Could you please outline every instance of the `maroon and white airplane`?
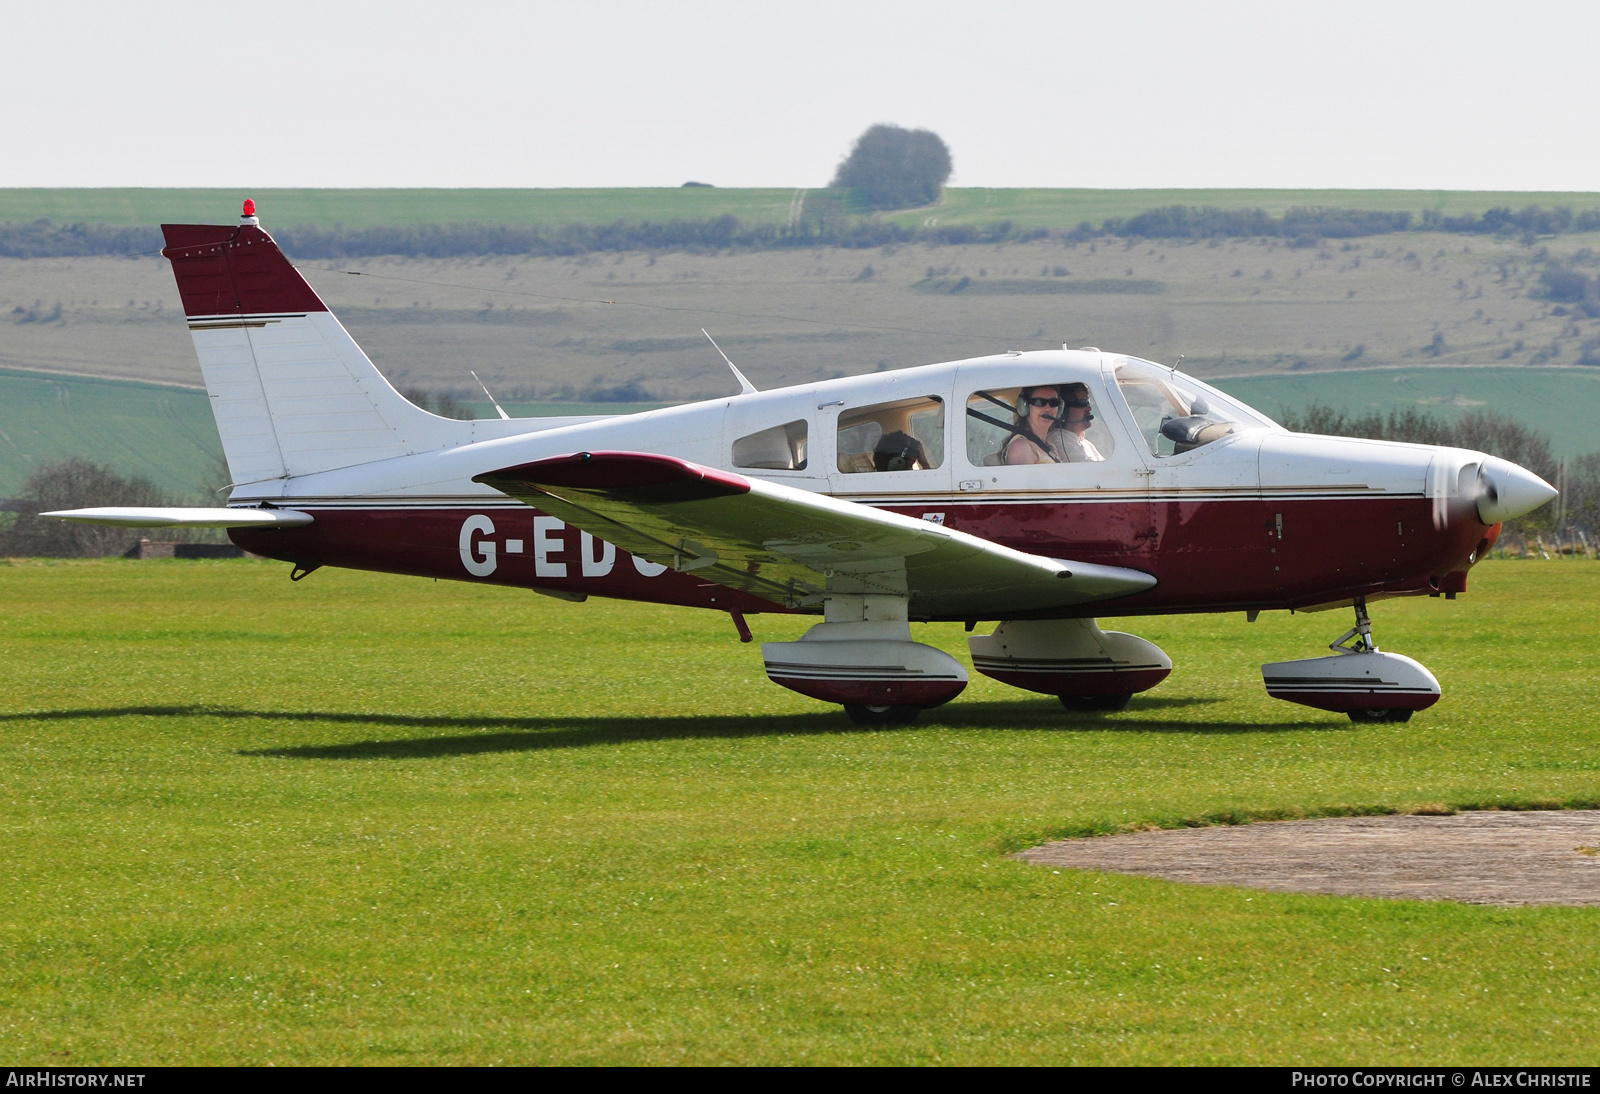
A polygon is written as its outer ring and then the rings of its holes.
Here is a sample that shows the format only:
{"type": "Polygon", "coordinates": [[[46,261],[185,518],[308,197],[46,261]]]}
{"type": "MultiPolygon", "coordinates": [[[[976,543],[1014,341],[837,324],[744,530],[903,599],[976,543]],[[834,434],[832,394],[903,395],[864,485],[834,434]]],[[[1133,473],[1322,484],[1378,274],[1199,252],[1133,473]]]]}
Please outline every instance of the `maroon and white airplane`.
{"type": "Polygon", "coordinates": [[[992,633],[968,638],[975,670],[1079,710],[1116,710],[1169,675],[1171,660],[1149,641],[1098,627],[1096,617],[1354,607],[1355,624],[1325,656],[1262,666],[1270,695],[1365,720],[1404,720],[1439,699],[1439,684],[1423,665],[1375,646],[1365,604],[1388,596],[1457,595],[1508,519],[1533,511],[1557,492],[1530,471],[1476,451],[1294,434],[1225,394],[1171,368],[1093,348],[998,355],[759,392],[742,378],[740,395],[624,416],[456,421],[429,414],[395,392],[247,209],[239,225],[164,225],[165,240],[234,483],[226,509],[82,509],[49,515],[116,526],[221,526],[248,551],[292,563],[296,580],[325,565],[522,587],[574,602],[598,595],[726,611],[747,642],[746,616],[769,611],[820,616],[801,640],[762,645],[772,681],[846,710],[858,723],[901,723],[960,694],[969,676],[957,659],[911,638],[910,622],[997,622],[992,633]]]}

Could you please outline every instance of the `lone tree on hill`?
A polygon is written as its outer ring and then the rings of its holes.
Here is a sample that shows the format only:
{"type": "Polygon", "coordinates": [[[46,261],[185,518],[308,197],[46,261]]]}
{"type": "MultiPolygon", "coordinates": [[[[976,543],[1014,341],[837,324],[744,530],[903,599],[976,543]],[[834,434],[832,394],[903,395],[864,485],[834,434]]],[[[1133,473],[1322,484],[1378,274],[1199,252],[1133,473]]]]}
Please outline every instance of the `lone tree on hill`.
{"type": "Polygon", "coordinates": [[[869,208],[874,210],[912,207],[930,204],[937,200],[952,170],[951,154],[942,139],[929,130],[908,130],[894,125],[878,124],[869,128],[858,138],[849,155],[839,166],[831,186],[855,189],[863,195],[869,208]]]}

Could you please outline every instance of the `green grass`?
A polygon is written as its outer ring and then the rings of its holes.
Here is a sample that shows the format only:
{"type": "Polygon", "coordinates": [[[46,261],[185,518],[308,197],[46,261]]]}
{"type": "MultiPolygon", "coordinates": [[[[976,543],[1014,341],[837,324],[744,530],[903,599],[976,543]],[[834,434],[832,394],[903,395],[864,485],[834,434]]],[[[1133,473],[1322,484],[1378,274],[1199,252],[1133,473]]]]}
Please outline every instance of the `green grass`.
{"type": "Polygon", "coordinates": [[[1381,369],[1221,379],[1215,385],[1270,415],[1277,416],[1284,407],[1303,411],[1311,401],[1360,415],[1374,410],[1382,413],[1413,408],[1450,422],[1471,411],[1488,411],[1510,415],[1549,437],[1557,456],[1570,457],[1600,450],[1600,368],[1463,368],[1435,367],[1431,368],[1381,369]]]}
{"type": "MultiPolygon", "coordinates": [[[[1256,665],[1318,649],[1346,624],[1342,613],[1139,620],[1133,627],[1174,655],[1175,675],[1127,713],[1093,721],[983,679],[914,728],[871,732],[763,680],[759,657],[719,615],[597,601],[575,606],[512,590],[325,570],[292,585],[282,564],[242,562],[0,564],[4,883],[0,897],[0,1055],[19,1064],[683,1062],[948,1063],[1591,1063],[1600,1026],[1600,909],[1493,907],[1271,894],[1026,866],[1003,854],[1049,836],[1200,818],[1482,804],[1593,803],[1600,792],[1592,653],[1600,632],[1600,565],[1490,561],[1460,601],[1383,602],[1375,612],[1380,640],[1431,665],[1447,697],[1408,725],[1363,726],[1265,698],[1256,665]]],[[[795,636],[802,620],[759,618],[758,638],[795,636]]],[[[918,637],[959,650],[959,627],[925,627],[918,637]]]]}
{"type": "MultiPolygon", "coordinates": [[[[87,222],[130,226],[170,222],[230,222],[246,196],[256,200],[264,223],[279,228],[303,224],[356,227],[464,222],[528,225],[709,218],[731,213],[747,223],[787,223],[795,189],[689,188],[489,189],[236,189],[113,188],[0,188],[0,223],[48,218],[58,223],[87,222]]],[[[912,226],[935,217],[938,225],[985,224],[1006,218],[1023,227],[1070,228],[1087,219],[1094,223],[1173,205],[1261,208],[1277,216],[1295,205],[1420,212],[1429,209],[1452,215],[1483,212],[1495,206],[1600,207],[1600,193],[1372,190],[949,188],[937,208],[891,214],[891,218],[912,226]]]]}

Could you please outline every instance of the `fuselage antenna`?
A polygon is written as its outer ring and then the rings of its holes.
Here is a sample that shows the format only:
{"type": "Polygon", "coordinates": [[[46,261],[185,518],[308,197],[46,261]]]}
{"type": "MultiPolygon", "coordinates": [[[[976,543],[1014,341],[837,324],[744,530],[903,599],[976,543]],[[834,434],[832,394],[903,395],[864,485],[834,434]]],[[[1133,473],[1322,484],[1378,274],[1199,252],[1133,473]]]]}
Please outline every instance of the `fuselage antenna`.
{"type": "Polygon", "coordinates": [[[1170,372],[1175,375],[1178,365],[1184,360],[1186,355],[1180,353],[1175,362],[1170,367],[1170,372]]]}
{"type": "Polygon", "coordinates": [[[479,378],[474,370],[469,369],[469,372],[488,398],[501,420],[509,420],[510,416],[507,413],[496,401],[482,380],[479,378]]]}
{"type": "Polygon", "coordinates": [[[740,384],[741,394],[754,394],[758,391],[733,363],[703,327],[702,332],[708,339],[728,366],[740,384]]]}

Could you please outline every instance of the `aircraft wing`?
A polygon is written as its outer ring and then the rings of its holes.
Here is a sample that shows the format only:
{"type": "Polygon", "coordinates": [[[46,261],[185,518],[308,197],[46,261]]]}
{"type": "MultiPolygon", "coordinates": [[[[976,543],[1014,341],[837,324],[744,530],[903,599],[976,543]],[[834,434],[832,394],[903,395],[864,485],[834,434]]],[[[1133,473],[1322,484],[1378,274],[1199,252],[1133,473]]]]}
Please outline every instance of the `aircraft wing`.
{"type": "Polygon", "coordinates": [[[1014,550],[951,528],[787,486],[752,479],[661,455],[631,452],[594,452],[558,457],[489,472],[474,478],[638,556],[789,607],[817,605],[823,591],[909,596],[912,618],[959,618],[1048,610],[1142,592],[1157,581],[1141,571],[1053,559],[1014,550]]]}

